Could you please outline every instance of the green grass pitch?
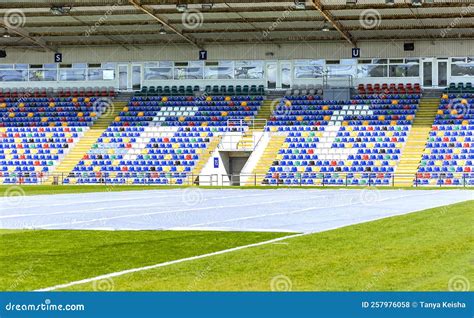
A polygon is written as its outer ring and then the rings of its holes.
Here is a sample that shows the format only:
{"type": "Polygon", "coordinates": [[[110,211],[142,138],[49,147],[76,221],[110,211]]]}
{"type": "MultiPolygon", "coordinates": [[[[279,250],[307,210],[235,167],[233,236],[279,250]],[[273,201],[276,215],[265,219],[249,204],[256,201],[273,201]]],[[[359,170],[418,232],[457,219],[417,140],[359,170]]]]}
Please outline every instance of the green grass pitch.
{"type": "Polygon", "coordinates": [[[90,231],[68,230],[34,230],[20,231],[0,230],[0,267],[2,271],[0,278],[0,290],[17,290],[22,291],[39,289],[112,272],[138,267],[145,266],[217,251],[267,240],[287,235],[289,233],[278,233],[179,231],[90,231]]]}

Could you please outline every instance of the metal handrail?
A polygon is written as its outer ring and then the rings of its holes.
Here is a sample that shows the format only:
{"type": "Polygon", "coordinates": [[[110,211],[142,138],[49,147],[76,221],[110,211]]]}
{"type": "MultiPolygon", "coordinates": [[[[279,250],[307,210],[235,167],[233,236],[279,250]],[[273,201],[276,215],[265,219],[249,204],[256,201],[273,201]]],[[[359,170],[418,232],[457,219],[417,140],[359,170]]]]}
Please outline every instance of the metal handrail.
{"type": "Polygon", "coordinates": [[[126,185],[138,184],[145,185],[173,185],[196,186],[218,185],[220,179],[223,186],[223,177],[229,177],[233,180],[238,178],[239,182],[243,179],[247,180],[246,185],[261,186],[343,186],[379,186],[392,187],[397,186],[397,179],[412,178],[412,186],[425,186],[419,181],[428,179],[437,180],[428,186],[448,186],[438,181],[452,179],[462,180],[458,183],[454,183],[449,186],[474,187],[474,172],[468,173],[463,172],[455,173],[435,173],[429,178],[424,178],[422,172],[415,175],[409,174],[364,172],[351,173],[339,172],[313,172],[309,173],[289,172],[273,173],[272,177],[268,178],[268,174],[229,174],[195,175],[191,173],[167,172],[122,172],[122,176],[115,172],[75,172],[70,174],[62,173],[11,173],[7,176],[0,176],[0,184],[7,185],[45,184],[52,181],[53,185],[83,184],[126,185]],[[352,184],[354,179],[365,180],[365,184],[352,184]],[[389,180],[383,184],[379,184],[376,180],[389,180]],[[290,177],[292,182],[288,184],[286,176],[290,177]],[[313,184],[309,184],[304,180],[313,180],[313,184]],[[264,180],[260,184],[259,180],[264,180]],[[202,181],[207,179],[211,181],[202,181]]]}

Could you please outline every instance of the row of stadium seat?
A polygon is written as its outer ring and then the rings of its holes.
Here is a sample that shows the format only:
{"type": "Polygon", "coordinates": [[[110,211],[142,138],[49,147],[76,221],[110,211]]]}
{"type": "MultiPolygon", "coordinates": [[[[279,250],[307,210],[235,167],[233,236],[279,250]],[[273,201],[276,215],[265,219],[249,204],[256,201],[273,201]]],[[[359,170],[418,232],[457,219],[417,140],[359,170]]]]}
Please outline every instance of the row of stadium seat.
{"type": "Polygon", "coordinates": [[[388,94],[392,93],[399,94],[421,94],[421,88],[419,83],[412,84],[411,83],[405,84],[399,83],[398,85],[393,83],[389,84],[384,83],[382,84],[369,84],[363,85],[365,84],[359,84],[357,89],[358,89],[359,94],[363,95],[368,94],[388,94]]]}
{"type": "Polygon", "coordinates": [[[136,96],[154,96],[158,95],[175,96],[215,95],[213,96],[222,95],[264,95],[265,91],[263,85],[246,85],[228,86],[222,85],[206,86],[202,92],[200,87],[196,85],[197,86],[149,86],[143,86],[140,91],[136,93],[136,96]]]}

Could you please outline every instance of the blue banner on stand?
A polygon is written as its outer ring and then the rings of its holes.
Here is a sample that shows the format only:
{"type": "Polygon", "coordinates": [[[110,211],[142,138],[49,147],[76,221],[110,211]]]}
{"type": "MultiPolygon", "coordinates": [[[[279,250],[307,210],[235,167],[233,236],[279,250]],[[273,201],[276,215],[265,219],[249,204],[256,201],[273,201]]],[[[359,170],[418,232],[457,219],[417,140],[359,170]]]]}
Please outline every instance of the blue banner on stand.
{"type": "Polygon", "coordinates": [[[321,317],[378,318],[382,317],[419,318],[456,317],[473,318],[473,293],[461,292],[415,292],[411,293],[405,292],[316,292],[270,293],[266,292],[258,293],[249,292],[229,293],[169,293],[165,292],[151,293],[136,292],[82,293],[73,292],[29,293],[0,293],[0,317],[115,317],[217,317],[221,318],[236,317],[242,318],[253,317],[263,318],[268,317],[321,317]]]}

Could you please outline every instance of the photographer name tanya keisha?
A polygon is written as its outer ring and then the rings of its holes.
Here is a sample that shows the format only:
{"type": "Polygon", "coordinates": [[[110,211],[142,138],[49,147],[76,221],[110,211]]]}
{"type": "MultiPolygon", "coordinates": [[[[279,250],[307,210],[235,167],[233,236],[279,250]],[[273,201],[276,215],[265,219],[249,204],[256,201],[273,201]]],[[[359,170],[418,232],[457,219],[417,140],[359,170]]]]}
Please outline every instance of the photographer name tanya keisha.
{"type": "Polygon", "coordinates": [[[466,303],[464,302],[455,301],[447,302],[425,302],[421,301],[419,302],[420,308],[421,308],[442,309],[440,308],[451,309],[461,309],[466,308],[466,303]]]}

